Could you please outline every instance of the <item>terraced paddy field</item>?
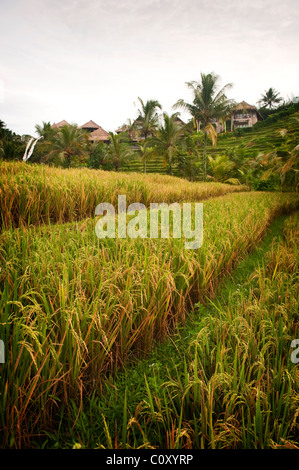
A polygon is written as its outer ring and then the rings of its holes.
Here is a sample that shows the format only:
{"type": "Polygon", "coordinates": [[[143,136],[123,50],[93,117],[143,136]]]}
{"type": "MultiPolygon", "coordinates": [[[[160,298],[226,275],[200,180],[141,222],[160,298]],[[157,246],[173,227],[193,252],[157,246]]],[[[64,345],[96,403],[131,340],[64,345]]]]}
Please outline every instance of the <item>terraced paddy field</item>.
{"type": "Polygon", "coordinates": [[[143,203],[148,208],[151,202],[159,203],[163,202],[168,203],[176,202],[201,201],[214,197],[235,192],[241,192],[247,189],[242,186],[233,186],[221,183],[205,184],[192,183],[182,179],[158,174],[151,175],[119,173],[96,170],[82,169],[73,169],[67,170],[38,165],[29,165],[24,163],[0,162],[0,223],[4,228],[15,227],[22,225],[32,225],[74,221],[94,216],[96,206],[103,202],[109,202],[117,207],[118,195],[126,195],[127,204],[138,202],[143,203]]]}
{"type": "Polygon", "coordinates": [[[141,446],[158,448],[265,447],[284,444],[296,445],[298,398],[298,370],[290,358],[290,340],[298,336],[297,219],[286,218],[298,209],[299,194],[249,192],[226,185],[188,183],[167,176],[161,185],[145,178],[139,180],[134,176],[75,170],[65,171],[32,166],[1,164],[2,231],[0,237],[0,337],[5,346],[5,362],[0,365],[0,423],[1,447],[71,447],[76,444],[86,447],[136,448],[141,446]],[[95,232],[94,206],[103,200],[115,202],[116,194],[127,194],[127,201],[203,202],[204,220],[204,242],[198,250],[186,250],[184,238],[98,239],[95,232]],[[285,234],[270,251],[269,258],[252,272],[252,278],[245,276],[250,297],[242,296],[239,303],[204,311],[239,263],[261,243],[272,222],[284,216],[287,224],[277,232],[285,234]],[[161,344],[175,344],[175,357],[169,349],[169,361],[175,360],[173,370],[160,355],[159,366],[162,376],[141,374],[150,367],[144,362],[161,344]],[[195,336],[185,336],[183,326],[186,322],[194,328],[195,336]],[[184,349],[177,336],[180,330],[184,349]],[[98,188],[98,199],[93,193],[93,188],[98,188]]]}
{"type": "MultiPolygon", "coordinates": [[[[247,130],[240,135],[236,132],[229,132],[225,134],[219,134],[217,144],[217,146],[208,145],[207,150],[207,154],[213,157],[216,155],[227,155],[231,156],[234,152],[242,154],[246,158],[256,157],[260,153],[265,153],[275,151],[282,153],[289,152],[298,144],[299,138],[299,113],[297,112],[274,122],[270,119],[247,130]]],[[[165,166],[161,157],[155,157],[147,161],[147,172],[150,173],[154,172],[165,173],[165,166]]],[[[143,166],[139,159],[128,162],[130,163],[122,168],[128,171],[134,171],[143,172],[143,166]]],[[[173,164],[174,174],[177,174],[177,162],[173,164]]],[[[200,166],[202,162],[198,161],[196,164],[200,166]]],[[[203,150],[199,148],[199,153],[203,150]]]]}

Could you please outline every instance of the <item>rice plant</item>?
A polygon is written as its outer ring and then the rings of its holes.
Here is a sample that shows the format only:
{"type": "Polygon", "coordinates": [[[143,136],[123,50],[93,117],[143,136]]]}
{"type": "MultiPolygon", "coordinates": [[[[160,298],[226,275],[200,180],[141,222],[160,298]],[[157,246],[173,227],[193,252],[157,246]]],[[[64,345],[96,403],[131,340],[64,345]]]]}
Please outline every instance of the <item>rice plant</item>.
{"type": "Polygon", "coordinates": [[[118,195],[127,194],[127,203],[140,202],[148,207],[151,202],[163,202],[167,203],[176,202],[202,201],[209,198],[246,190],[244,186],[235,186],[219,183],[208,184],[198,183],[192,183],[182,179],[164,175],[154,174],[150,175],[118,173],[97,170],[79,169],[71,169],[67,170],[38,165],[15,162],[0,162],[0,228],[17,227],[23,225],[36,225],[46,223],[64,223],[83,219],[94,216],[95,207],[102,202],[109,202],[116,206],[118,195]]]}
{"type": "MultiPolygon", "coordinates": [[[[55,426],[57,413],[62,406],[68,406],[73,400],[81,410],[83,397],[90,396],[95,390],[100,392],[109,374],[115,374],[131,357],[140,357],[151,351],[154,340],[166,338],[178,324],[184,321],[192,305],[214,291],[220,279],[261,239],[273,217],[282,211],[290,211],[297,207],[298,199],[296,195],[248,193],[241,192],[206,201],[204,205],[204,246],[199,250],[184,250],[184,239],[98,239],[95,234],[95,219],[46,226],[11,228],[2,232],[0,239],[0,286],[2,294],[0,304],[1,325],[0,335],[5,343],[7,361],[1,366],[1,432],[4,446],[19,447],[29,444],[40,429],[51,431],[55,426]]],[[[182,442],[181,438],[174,437],[173,430],[169,430],[168,441],[177,446],[182,442]]],[[[212,413],[208,409],[205,421],[199,425],[208,432],[212,413]]],[[[172,424],[182,431],[183,415],[172,424]]],[[[266,335],[264,341],[266,346],[268,340],[266,335]]],[[[218,354],[223,357],[221,349],[218,354]]]]}
{"type": "MultiPolygon", "coordinates": [[[[264,257],[243,285],[228,287],[224,302],[220,291],[214,300],[209,299],[205,306],[198,304],[188,334],[188,344],[180,336],[176,341],[176,347],[156,354],[151,373],[144,375],[143,399],[136,407],[136,399],[126,405],[129,416],[134,423],[135,433],[126,443],[135,447],[142,445],[157,448],[240,449],[299,448],[298,436],[299,432],[299,385],[298,364],[291,357],[291,343],[294,338],[298,338],[299,284],[298,272],[299,212],[284,222],[282,239],[274,240],[264,257]]],[[[126,373],[129,379],[132,373],[130,369],[126,373]]],[[[112,384],[117,390],[117,380],[112,384]]]]}

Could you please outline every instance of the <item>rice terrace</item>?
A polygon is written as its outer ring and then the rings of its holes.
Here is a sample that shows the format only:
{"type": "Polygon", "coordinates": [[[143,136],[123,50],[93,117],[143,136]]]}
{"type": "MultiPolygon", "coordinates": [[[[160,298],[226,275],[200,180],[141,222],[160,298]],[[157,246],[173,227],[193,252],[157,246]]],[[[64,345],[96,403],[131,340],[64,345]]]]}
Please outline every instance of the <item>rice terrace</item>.
{"type": "Polygon", "coordinates": [[[227,88],[217,89],[218,77],[210,73],[187,85],[192,94],[192,101],[177,100],[173,114],[164,113],[158,100],[139,101],[140,108],[134,121],[126,123],[115,133],[107,133],[92,120],[81,127],[65,122],[36,125],[37,137],[16,135],[1,120],[0,139],[0,401],[0,448],[28,449],[299,449],[299,433],[299,215],[298,208],[299,106],[297,100],[283,101],[272,88],[262,97],[259,109],[243,101],[239,104],[227,99],[227,88]],[[198,206],[202,207],[202,240],[199,236],[198,206]],[[157,224],[153,229],[148,213],[154,206],[157,224]],[[189,112],[189,121],[185,123],[178,112],[183,109],[189,112]],[[182,225],[182,231],[176,231],[175,216],[182,225]],[[167,207],[167,219],[163,219],[162,207],[167,207]],[[198,243],[190,246],[191,235],[198,243]],[[112,226],[108,217],[109,210],[113,216],[112,226]]]}

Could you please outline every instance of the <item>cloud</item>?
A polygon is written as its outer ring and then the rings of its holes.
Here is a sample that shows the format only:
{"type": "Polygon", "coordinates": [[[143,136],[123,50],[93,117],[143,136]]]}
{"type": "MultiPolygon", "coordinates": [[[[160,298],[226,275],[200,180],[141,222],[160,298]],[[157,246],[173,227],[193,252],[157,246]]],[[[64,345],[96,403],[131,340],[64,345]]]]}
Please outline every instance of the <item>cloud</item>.
{"type": "Polygon", "coordinates": [[[1,7],[0,32],[2,61],[0,67],[0,76],[5,88],[5,101],[2,107],[2,119],[17,132],[33,132],[35,124],[45,120],[57,121],[65,119],[77,122],[93,119],[105,128],[114,130],[134,113],[133,101],[140,95],[144,99],[159,99],[166,111],[170,111],[171,105],[179,98],[189,98],[184,82],[199,79],[201,72],[207,73],[213,70],[222,77],[224,83],[231,82],[235,84],[231,97],[255,103],[265,88],[272,86],[285,94],[293,92],[298,95],[297,83],[298,67],[296,60],[298,37],[298,15],[297,0],[251,0],[230,0],[224,1],[192,0],[124,0],[120,1],[86,0],[43,0],[3,0],[1,7]]]}

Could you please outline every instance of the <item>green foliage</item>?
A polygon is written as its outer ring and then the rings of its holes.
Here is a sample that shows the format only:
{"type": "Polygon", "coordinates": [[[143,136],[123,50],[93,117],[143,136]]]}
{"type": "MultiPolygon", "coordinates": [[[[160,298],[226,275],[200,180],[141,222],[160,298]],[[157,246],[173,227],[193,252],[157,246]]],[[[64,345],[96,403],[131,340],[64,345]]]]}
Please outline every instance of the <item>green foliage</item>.
{"type": "Polygon", "coordinates": [[[238,128],[234,131],[234,135],[238,137],[240,137],[244,135],[252,132],[253,131],[253,127],[246,127],[242,128],[238,128]]]}
{"type": "Polygon", "coordinates": [[[209,156],[209,164],[211,172],[210,176],[213,180],[221,182],[228,182],[229,178],[231,181],[229,182],[235,184],[236,182],[233,176],[233,171],[236,165],[227,155],[218,155],[214,157],[209,156]]]}
{"type": "Polygon", "coordinates": [[[275,112],[272,110],[266,113],[263,109],[260,109],[261,114],[264,115],[265,119],[261,121],[259,121],[255,124],[254,125],[252,129],[255,130],[264,128],[270,126],[278,121],[295,113],[299,111],[299,103],[292,103],[290,104],[281,106],[275,110],[275,112]]]}
{"type": "Polygon", "coordinates": [[[107,149],[105,144],[103,143],[94,142],[90,145],[89,154],[89,162],[88,164],[89,168],[94,169],[100,169],[105,168],[105,157],[107,149]]]}
{"type": "Polygon", "coordinates": [[[151,140],[151,144],[155,147],[155,152],[163,157],[165,166],[167,166],[167,173],[172,174],[172,169],[176,153],[180,144],[183,139],[183,129],[181,125],[177,122],[178,113],[170,115],[163,113],[163,122],[158,128],[155,136],[151,140]]]}
{"type": "Polygon", "coordinates": [[[161,104],[156,100],[149,100],[145,102],[139,97],[137,97],[142,107],[138,111],[138,116],[134,123],[133,127],[137,134],[139,138],[143,139],[147,139],[148,137],[153,135],[158,125],[158,118],[159,118],[158,114],[157,109],[162,109],[161,104]]]}
{"type": "Polygon", "coordinates": [[[282,100],[282,99],[283,98],[279,97],[279,92],[272,88],[272,87],[268,89],[270,90],[265,91],[265,94],[261,96],[261,98],[259,101],[259,103],[263,105],[266,108],[272,109],[276,107],[282,100]]]}
{"type": "Polygon", "coordinates": [[[0,120],[0,158],[3,158],[5,160],[21,160],[24,154],[26,146],[26,141],[25,143],[26,136],[22,136],[18,135],[6,127],[5,123],[0,120]]]}
{"type": "Polygon", "coordinates": [[[149,139],[145,139],[144,141],[140,141],[138,146],[136,150],[136,152],[139,156],[143,164],[143,170],[145,174],[147,170],[147,163],[155,154],[155,149],[153,146],[153,142],[149,139]]]}
{"type": "Polygon", "coordinates": [[[250,181],[252,189],[256,191],[272,191],[279,190],[280,185],[278,179],[277,179],[273,177],[266,180],[259,179],[253,177],[250,181]]]}
{"type": "Polygon", "coordinates": [[[225,119],[231,110],[234,103],[233,100],[229,100],[226,95],[226,91],[233,85],[229,84],[225,85],[220,91],[218,88],[219,76],[213,73],[205,74],[201,73],[201,82],[187,82],[188,88],[192,90],[193,98],[192,104],[180,99],[174,106],[174,108],[180,108],[190,113],[193,118],[197,133],[202,125],[204,136],[203,159],[203,180],[206,181],[207,171],[206,152],[207,140],[208,134],[215,146],[218,138],[212,123],[214,119],[225,119]]]}
{"type": "Polygon", "coordinates": [[[124,134],[115,134],[111,132],[109,134],[109,139],[110,141],[104,158],[104,162],[112,163],[115,171],[119,171],[121,165],[126,165],[133,156],[133,152],[129,144],[126,140],[128,135],[124,134]]]}
{"type": "Polygon", "coordinates": [[[201,174],[198,165],[196,165],[196,161],[193,155],[191,154],[180,152],[176,155],[177,164],[176,173],[180,176],[186,178],[190,181],[198,181],[200,178],[201,174]]]}
{"type": "Polygon", "coordinates": [[[43,161],[50,161],[58,158],[61,162],[61,166],[69,168],[72,166],[84,166],[86,163],[88,139],[87,133],[75,125],[65,125],[56,132],[49,136],[50,140],[46,142],[48,153],[43,159],[43,161]]]}

